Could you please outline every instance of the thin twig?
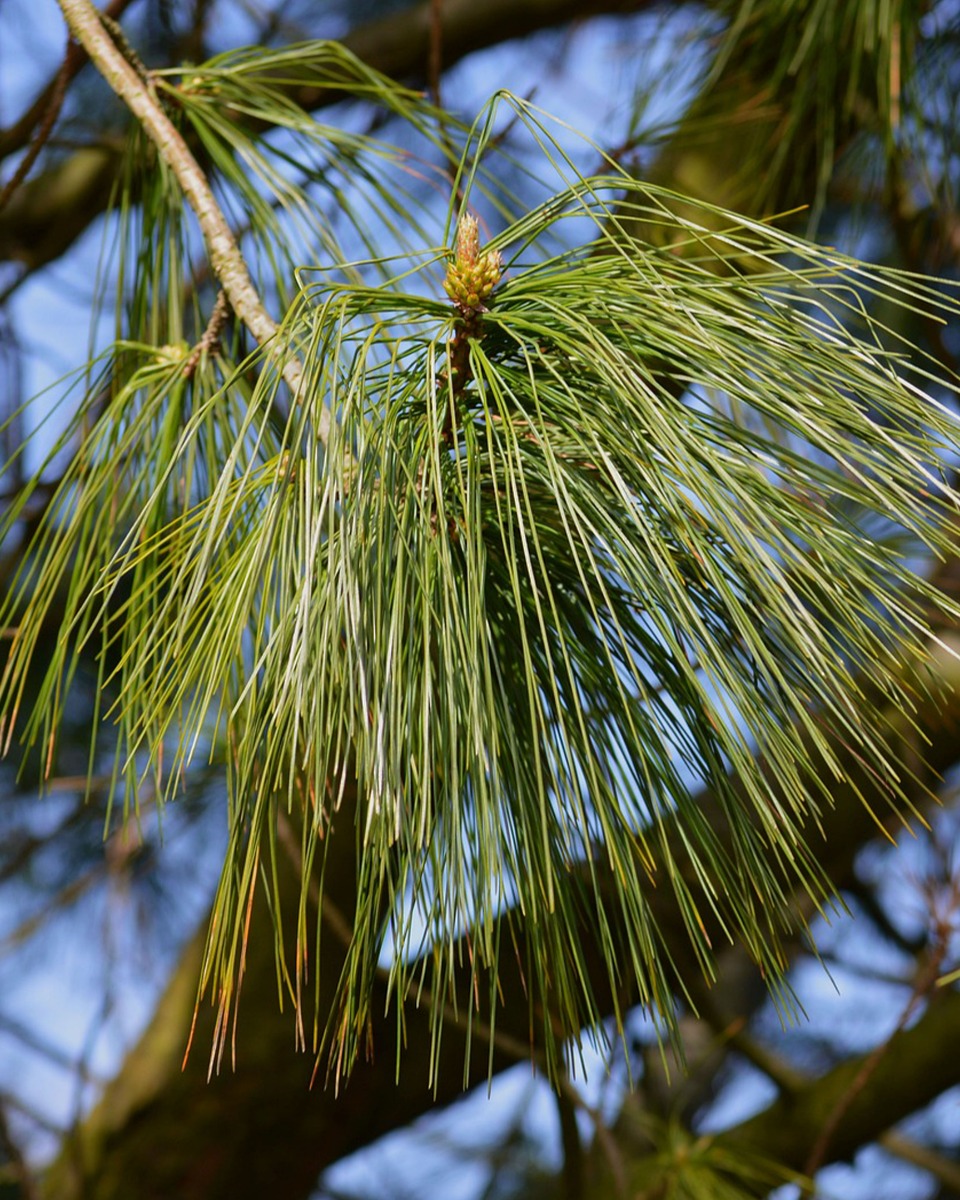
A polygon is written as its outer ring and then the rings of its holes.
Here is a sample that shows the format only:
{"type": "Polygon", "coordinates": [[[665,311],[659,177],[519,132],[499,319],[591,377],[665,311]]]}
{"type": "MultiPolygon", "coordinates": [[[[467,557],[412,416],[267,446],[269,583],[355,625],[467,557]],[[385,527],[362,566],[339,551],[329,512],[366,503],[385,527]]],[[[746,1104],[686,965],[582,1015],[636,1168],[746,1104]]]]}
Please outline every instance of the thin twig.
{"type": "Polygon", "coordinates": [[[793,1095],[809,1082],[808,1078],[745,1032],[746,1018],[738,1018],[721,1032],[724,1039],[731,1048],[742,1056],[773,1083],[782,1095],[793,1095]]]}
{"type": "Polygon", "coordinates": [[[832,1141],[841,1123],[855,1100],[863,1091],[876,1071],[898,1034],[904,1031],[920,1005],[934,988],[939,977],[948,946],[947,939],[940,937],[933,952],[918,974],[914,987],[894,1030],[886,1040],[877,1046],[865,1060],[849,1086],[839,1098],[825,1121],[808,1157],[802,1173],[811,1180],[823,1163],[832,1141]]]}
{"type": "Polygon", "coordinates": [[[441,109],[440,82],[442,71],[442,0],[431,0],[430,30],[428,68],[428,83],[435,105],[441,109]]]}
{"type": "Polygon", "coordinates": [[[230,310],[229,302],[225,291],[221,289],[218,295],[203,335],[194,347],[187,359],[182,370],[183,377],[187,380],[192,378],[203,356],[212,352],[218,344],[230,310]]]}
{"type": "MultiPolygon", "coordinates": [[[[90,0],[57,0],[69,28],[90,57],[113,92],[126,104],[175,176],[200,226],[211,265],[234,311],[260,346],[265,348],[277,337],[278,325],[268,313],[254,285],[236,239],[200,165],[155,96],[119,50],[90,0]]],[[[275,350],[278,366],[295,402],[302,397],[303,367],[291,353],[275,350]]],[[[331,433],[330,410],[323,408],[317,420],[317,434],[325,445],[331,433]]]]}
{"type": "MultiPolygon", "coordinates": [[[[587,1103],[567,1075],[562,1073],[556,1081],[558,1097],[564,1097],[573,1112],[582,1111],[589,1119],[593,1127],[595,1143],[604,1157],[611,1176],[614,1195],[620,1200],[625,1200],[629,1195],[628,1176],[623,1151],[603,1116],[602,1105],[587,1103]]],[[[580,1167],[580,1195],[585,1194],[585,1180],[583,1176],[583,1163],[580,1167]]],[[[573,1180],[565,1182],[568,1189],[573,1186],[573,1180]]],[[[577,1135],[579,1142],[579,1129],[577,1135]]]]}
{"type": "Polygon", "coordinates": [[[45,908],[28,916],[0,940],[0,955],[4,955],[19,947],[35,935],[39,928],[58,911],[70,908],[105,877],[105,863],[97,863],[71,882],[62,888],[45,908]]]}
{"type": "Polygon", "coordinates": [[[960,1195],[960,1163],[928,1146],[920,1143],[895,1130],[889,1130],[877,1139],[878,1144],[889,1153],[934,1175],[944,1187],[960,1195]]]}
{"type": "MultiPolygon", "coordinates": [[[[62,71],[64,89],[76,77],[88,60],[88,56],[83,48],[71,40],[68,45],[64,63],[54,76],[41,91],[23,114],[11,126],[0,130],[0,158],[4,158],[28,143],[38,123],[45,118],[56,90],[60,85],[60,77],[62,71]]],[[[104,16],[118,20],[132,0],[113,0],[103,11],[104,16]]]]}
{"type": "Polygon", "coordinates": [[[26,1200],[39,1200],[39,1192],[34,1178],[27,1165],[26,1160],[16,1140],[10,1130],[4,1106],[0,1103],[0,1144],[5,1156],[11,1165],[19,1187],[20,1195],[26,1200]]]}
{"type": "Polygon", "coordinates": [[[583,1200],[585,1193],[585,1176],[583,1147],[576,1115],[577,1109],[576,1096],[572,1087],[558,1089],[556,1096],[557,1110],[559,1119],[563,1155],[562,1182],[564,1200],[583,1200]]]}
{"type": "Polygon", "coordinates": [[[61,111],[69,78],[70,48],[71,42],[68,47],[54,83],[42,120],[37,129],[24,156],[11,177],[0,191],[0,212],[4,209],[13,195],[26,178],[40,154],[50,135],[61,111]]]}
{"type": "Polygon", "coordinates": [[[0,1033],[14,1040],[26,1049],[46,1060],[53,1065],[78,1077],[85,1084],[103,1087],[108,1081],[108,1076],[93,1071],[88,1064],[78,1060],[71,1054],[48,1041],[40,1034],[19,1020],[0,1011],[0,1033]]]}

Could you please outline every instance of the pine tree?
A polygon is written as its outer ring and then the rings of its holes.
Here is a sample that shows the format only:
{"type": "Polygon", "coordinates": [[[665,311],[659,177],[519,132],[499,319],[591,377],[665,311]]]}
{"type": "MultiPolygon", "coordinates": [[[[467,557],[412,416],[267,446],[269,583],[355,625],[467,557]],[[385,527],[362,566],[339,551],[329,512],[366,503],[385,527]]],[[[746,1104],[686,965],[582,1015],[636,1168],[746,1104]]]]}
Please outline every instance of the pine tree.
{"type": "MultiPolygon", "coordinates": [[[[599,145],[516,92],[500,91],[475,115],[442,100],[437,57],[579,14],[572,3],[469,15],[442,3],[360,23],[348,39],[232,48],[194,64],[162,18],[167,68],[147,67],[149,22],[132,38],[85,0],[57,0],[73,43],[59,78],[67,85],[85,57],[124,112],[121,138],[63,156],[44,146],[63,96],[56,90],[34,117],[43,172],[30,182],[31,150],[2,197],[0,250],[39,272],[98,211],[107,214],[95,322],[114,304],[113,336],[26,413],[58,408],[59,432],[26,438],[9,461],[2,742],[49,781],[70,749],[78,694],[89,704],[86,803],[117,846],[160,815],[211,809],[216,779],[225,787],[226,848],[209,919],[187,948],[144,1036],[40,1181],[50,1197],[195,1196],[308,1195],[321,1169],[526,1057],[557,1093],[563,1135],[567,1195],[762,1196],[872,1142],[958,1081],[948,1044],[960,1018],[949,973],[957,894],[949,861],[927,891],[931,916],[912,951],[922,956],[891,1038],[810,1079],[759,1047],[748,1022],[799,1017],[794,975],[814,923],[856,893],[891,939],[909,947],[850,864],[879,827],[891,836],[931,818],[941,776],[956,764],[955,526],[956,394],[948,331],[960,308],[952,283],[949,125],[936,114],[952,64],[952,30],[913,5],[782,0],[719,5],[682,35],[709,52],[694,101],[653,147],[599,145]],[[765,1112],[714,1138],[699,1126],[733,1050],[761,1066],[782,1093],[765,1112]],[[612,1130],[597,1115],[591,1152],[579,1150],[576,1079],[598,1050],[632,1069],[612,1130]],[[854,220],[888,247],[872,264],[836,248],[854,220]],[[426,60],[420,35],[434,40],[428,93],[381,73],[426,60]],[[35,215],[74,171],[69,222],[35,215]]],[[[950,1164],[925,1151],[924,1168],[948,1180],[950,1164]]],[[[12,1176],[28,1174],[9,1137],[12,1176]]]]}

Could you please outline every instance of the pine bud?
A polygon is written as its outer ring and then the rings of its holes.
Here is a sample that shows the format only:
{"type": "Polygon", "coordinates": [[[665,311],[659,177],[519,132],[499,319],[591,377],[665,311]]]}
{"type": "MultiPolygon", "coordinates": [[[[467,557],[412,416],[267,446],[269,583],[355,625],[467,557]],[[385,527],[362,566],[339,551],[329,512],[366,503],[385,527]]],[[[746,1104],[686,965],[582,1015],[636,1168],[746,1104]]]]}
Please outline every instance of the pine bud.
{"type": "Polygon", "coordinates": [[[460,267],[471,266],[476,263],[479,255],[479,227],[477,219],[468,213],[464,213],[460,219],[457,232],[456,261],[460,267]]]}
{"type": "Polygon", "coordinates": [[[444,288],[451,300],[464,312],[477,312],[483,309],[483,301],[489,297],[501,277],[502,265],[499,253],[495,251],[481,252],[480,247],[478,221],[466,212],[459,220],[454,257],[448,267],[444,288]]]}

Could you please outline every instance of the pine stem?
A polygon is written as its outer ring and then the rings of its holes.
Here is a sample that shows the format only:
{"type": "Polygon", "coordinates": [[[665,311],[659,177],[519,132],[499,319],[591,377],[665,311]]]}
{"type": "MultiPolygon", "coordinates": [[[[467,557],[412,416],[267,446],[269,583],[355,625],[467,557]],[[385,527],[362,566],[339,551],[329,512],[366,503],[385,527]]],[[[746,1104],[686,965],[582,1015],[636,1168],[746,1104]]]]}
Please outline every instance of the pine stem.
{"type": "MultiPolygon", "coordinates": [[[[279,327],[266,310],[250,276],[238,244],[201,168],[182,136],[169,119],[150,87],[129,64],[102,23],[100,16],[90,0],[57,0],[69,28],[114,93],[127,105],[177,179],[201,229],[212,269],[227,296],[231,307],[261,347],[266,347],[276,336],[279,327]]],[[[280,369],[294,401],[299,400],[303,381],[303,365],[292,355],[280,354],[280,369]]],[[[325,445],[329,437],[331,421],[329,410],[323,407],[318,422],[318,434],[325,445]]]]}

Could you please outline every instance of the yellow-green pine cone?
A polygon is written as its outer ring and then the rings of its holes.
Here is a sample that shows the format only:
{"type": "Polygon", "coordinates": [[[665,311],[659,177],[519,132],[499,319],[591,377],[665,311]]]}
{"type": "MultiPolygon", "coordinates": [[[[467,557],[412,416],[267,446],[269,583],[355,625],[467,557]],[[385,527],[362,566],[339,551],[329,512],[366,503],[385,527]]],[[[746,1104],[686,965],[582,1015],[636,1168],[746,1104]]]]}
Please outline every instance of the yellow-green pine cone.
{"type": "Polygon", "coordinates": [[[454,259],[449,265],[444,284],[445,291],[453,302],[462,308],[477,309],[492,292],[501,277],[502,267],[499,253],[495,251],[481,252],[479,246],[479,230],[476,218],[469,214],[464,214],[459,221],[454,259]]]}

